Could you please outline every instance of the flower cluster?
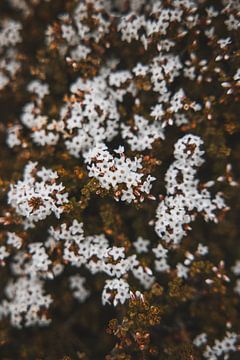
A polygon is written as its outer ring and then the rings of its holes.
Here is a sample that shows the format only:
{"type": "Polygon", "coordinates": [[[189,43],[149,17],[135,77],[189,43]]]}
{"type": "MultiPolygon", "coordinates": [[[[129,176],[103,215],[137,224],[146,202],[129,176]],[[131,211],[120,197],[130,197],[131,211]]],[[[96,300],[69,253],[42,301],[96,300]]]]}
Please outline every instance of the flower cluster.
{"type": "Polygon", "coordinates": [[[222,356],[224,355],[224,359],[229,359],[229,353],[231,352],[235,352],[236,350],[237,338],[237,334],[233,332],[227,332],[225,336],[222,340],[216,340],[214,341],[214,345],[212,347],[208,345],[207,344],[206,349],[203,355],[205,359],[212,360],[216,360],[222,356]]]}
{"type": "Polygon", "coordinates": [[[158,139],[164,139],[163,129],[160,122],[155,122],[151,123],[146,119],[138,115],[134,115],[134,126],[132,130],[129,125],[122,124],[122,136],[127,142],[130,146],[132,151],[143,151],[147,149],[151,149],[153,142],[158,139]]]}
{"type": "Polygon", "coordinates": [[[211,199],[211,195],[207,188],[215,183],[210,181],[201,189],[199,185],[199,180],[196,180],[197,168],[201,166],[204,161],[202,157],[204,153],[201,149],[202,141],[198,136],[186,135],[175,143],[174,154],[175,160],[168,170],[165,176],[167,196],[160,202],[156,212],[156,216],[155,231],[164,241],[176,244],[180,243],[191,223],[196,217],[197,213],[203,214],[205,221],[218,221],[215,212],[218,209],[227,209],[223,199],[221,193],[217,193],[215,198],[211,199]]]}
{"type": "Polygon", "coordinates": [[[107,147],[103,144],[100,144],[85,154],[85,159],[90,177],[95,177],[100,183],[102,187],[108,190],[110,189],[114,191],[114,196],[116,200],[121,200],[130,203],[139,199],[141,203],[145,196],[149,196],[152,185],[152,182],[156,179],[150,175],[146,176],[143,171],[142,157],[131,159],[125,156],[123,147],[114,150],[115,154],[111,155],[107,147]]]}
{"type": "Polygon", "coordinates": [[[5,289],[5,294],[8,300],[4,300],[2,304],[0,304],[0,318],[3,316],[9,316],[11,322],[13,326],[20,328],[24,325],[25,326],[30,326],[37,325],[44,326],[50,324],[50,319],[46,315],[43,308],[48,308],[52,301],[52,298],[48,295],[46,295],[43,288],[44,282],[34,277],[21,277],[15,281],[10,281],[7,285],[5,289]]]}
{"type": "Polygon", "coordinates": [[[26,228],[34,226],[34,223],[44,219],[53,212],[58,219],[65,208],[62,206],[68,202],[68,194],[64,191],[65,189],[61,183],[57,185],[56,181],[58,174],[50,169],[43,167],[39,170],[37,168],[38,163],[29,162],[25,167],[23,176],[23,180],[19,180],[16,184],[12,185],[8,194],[8,203],[15,209],[17,213],[25,218],[24,225],[26,228]]]}
{"type": "Polygon", "coordinates": [[[119,116],[116,101],[116,99],[112,90],[107,83],[106,74],[103,74],[85,82],[80,78],[71,86],[71,90],[75,96],[75,98],[70,98],[62,115],[62,121],[66,123],[66,130],[65,135],[66,139],[65,143],[69,153],[77,157],[78,157],[84,152],[105,141],[109,142],[115,137],[118,132],[118,124],[119,116]]]}
{"type": "Polygon", "coordinates": [[[167,261],[168,251],[167,249],[166,249],[159,243],[157,247],[153,249],[154,254],[156,259],[155,262],[155,267],[156,271],[160,272],[169,271],[170,269],[170,267],[167,261]]]}
{"type": "MultiPolygon", "coordinates": [[[[63,264],[67,264],[79,268],[83,265],[91,274],[104,273],[114,279],[107,280],[103,290],[102,299],[103,304],[110,303],[112,299],[115,307],[119,302],[123,304],[130,296],[130,289],[129,285],[124,278],[130,270],[134,276],[139,280],[142,286],[149,288],[154,280],[151,270],[143,267],[135,255],[126,255],[125,247],[110,246],[108,239],[103,234],[97,235],[85,236],[83,230],[83,224],[78,222],[75,218],[70,226],[64,223],[59,229],[50,228],[50,237],[46,244],[52,248],[58,246],[59,240],[63,245],[63,264]]],[[[88,291],[84,289],[83,284],[84,279],[76,275],[70,278],[71,288],[74,289],[75,298],[85,299],[88,295],[88,291]]]]}
{"type": "Polygon", "coordinates": [[[17,72],[20,68],[20,64],[17,59],[17,55],[16,46],[21,40],[21,34],[20,34],[22,27],[21,23],[10,19],[5,19],[0,22],[0,91],[4,89],[10,82],[15,76],[17,72]]]}

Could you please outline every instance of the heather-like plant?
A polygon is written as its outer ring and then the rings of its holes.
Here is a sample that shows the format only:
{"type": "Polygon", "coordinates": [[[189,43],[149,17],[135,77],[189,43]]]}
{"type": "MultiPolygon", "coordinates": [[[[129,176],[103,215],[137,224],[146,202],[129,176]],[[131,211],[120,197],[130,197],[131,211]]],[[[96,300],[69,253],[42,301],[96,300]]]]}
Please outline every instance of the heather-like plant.
{"type": "Polygon", "coordinates": [[[238,359],[240,346],[239,335],[240,256],[238,219],[240,210],[239,175],[240,148],[239,144],[240,54],[239,49],[240,29],[240,4],[238,0],[149,0],[3,0],[0,5],[0,107],[1,121],[0,194],[1,198],[0,219],[0,359],[51,359],[159,360],[238,359]]]}

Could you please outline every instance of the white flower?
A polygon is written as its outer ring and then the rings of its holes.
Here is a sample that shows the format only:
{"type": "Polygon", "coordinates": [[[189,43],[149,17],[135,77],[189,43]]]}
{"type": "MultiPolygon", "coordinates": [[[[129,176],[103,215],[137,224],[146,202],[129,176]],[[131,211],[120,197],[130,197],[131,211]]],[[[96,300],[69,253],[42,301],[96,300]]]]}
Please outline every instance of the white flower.
{"type": "Polygon", "coordinates": [[[237,30],[240,26],[239,19],[238,19],[232,14],[231,13],[226,21],[225,19],[225,24],[226,24],[229,31],[233,30],[237,30]]]}
{"type": "Polygon", "coordinates": [[[76,45],[78,40],[77,35],[74,29],[71,25],[67,25],[63,24],[61,26],[62,33],[62,37],[68,42],[68,44],[72,45],[76,45]]]}
{"type": "Polygon", "coordinates": [[[202,346],[203,345],[207,342],[207,335],[206,333],[202,333],[198,335],[197,335],[193,341],[193,344],[198,347],[202,346]]]}
{"type": "Polygon", "coordinates": [[[6,246],[2,245],[4,246],[0,246],[0,262],[7,258],[10,254],[7,250],[6,246]]]}
{"type": "MultiPolygon", "coordinates": [[[[21,145],[21,141],[19,137],[21,129],[22,129],[21,126],[17,125],[13,125],[15,126],[10,127],[7,132],[8,132],[7,137],[7,141],[6,139],[7,145],[11,148],[15,147],[13,146],[17,146],[21,145]]],[[[1,83],[1,79],[0,81],[1,83]]]]}
{"type": "Polygon", "coordinates": [[[132,79],[132,73],[131,75],[130,71],[124,70],[120,71],[118,71],[114,73],[111,73],[109,77],[109,82],[110,86],[114,86],[119,87],[127,81],[131,79],[132,79]]]}
{"type": "Polygon", "coordinates": [[[149,67],[140,63],[139,63],[133,68],[132,72],[133,71],[136,76],[144,76],[148,73],[149,67]]]}
{"type": "Polygon", "coordinates": [[[89,297],[90,293],[84,286],[84,284],[86,281],[87,280],[83,277],[79,275],[74,275],[69,278],[70,286],[70,287],[73,291],[73,295],[79,302],[83,302],[89,297]]]}
{"type": "Polygon", "coordinates": [[[134,267],[131,269],[134,276],[136,278],[140,281],[141,285],[146,289],[150,289],[153,284],[155,280],[155,278],[152,273],[151,269],[139,265],[135,267],[134,267]]]}
{"type": "Polygon", "coordinates": [[[10,79],[0,71],[0,90],[4,89],[4,87],[8,84],[10,79]]]}
{"type": "Polygon", "coordinates": [[[91,52],[91,49],[81,44],[79,45],[71,51],[71,58],[75,61],[80,61],[86,59],[87,55],[91,52]]]}
{"type": "Polygon", "coordinates": [[[39,108],[33,103],[31,102],[32,103],[28,103],[24,106],[23,111],[21,116],[21,120],[24,125],[30,129],[35,128],[33,129],[38,129],[40,130],[43,126],[47,124],[47,116],[42,115],[39,108]]]}
{"type": "Polygon", "coordinates": [[[115,307],[118,303],[123,304],[129,299],[130,295],[130,289],[128,284],[125,280],[116,278],[111,280],[106,280],[106,281],[102,294],[102,301],[103,305],[110,304],[113,298],[113,304],[115,307]]]}
{"type": "Polygon", "coordinates": [[[148,248],[150,244],[150,241],[142,238],[143,237],[139,236],[136,241],[133,242],[133,246],[135,247],[137,253],[143,253],[148,252],[148,248]]]}
{"type": "Polygon", "coordinates": [[[158,272],[162,272],[169,271],[170,269],[170,267],[168,263],[167,264],[167,259],[165,258],[161,258],[154,261],[156,271],[158,272]]]}
{"type": "Polygon", "coordinates": [[[237,260],[235,264],[232,268],[233,273],[238,276],[239,274],[240,276],[240,260],[237,260]]]}
{"type": "Polygon", "coordinates": [[[133,39],[137,40],[139,39],[139,35],[138,33],[142,26],[145,26],[145,20],[144,16],[137,16],[137,17],[132,13],[131,13],[126,16],[121,17],[118,27],[118,31],[122,32],[121,33],[121,37],[123,41],[126,40],[129,44],[133,39]]]}
{"type": "Polygon", "coordinates": [[[28,272],[32,275],[35,274],[43,272],[47,272],[50,264],[51,264],[51,262],[46,251],[46,250],[41,242],[35,242],[37,243],[33,243],[29,244],[28,249],[29,247],[29,252],[31,255],[31,259],[28,272]]]}
{"type": "Polygon", "coordinates": [[[21,42],[21,37],[20,32],[22,28],[22,24],[14,20],[11,20],[8,19],[1,21],[0,26],[1,24],[0,39],[0,47],[4,47],[13,46],[20,42],[21,42]]]}
{"type": "Polygon", "coordinates": [[[48,84],[45,84],[41,82],[38,80],[34,80],[30,82],[27,87],[28,91],[33,93],[37,95],[37,97],[41,100],[47,95],[50,93],[48,84]]]}
{"type": "Polygon", "coordinates": [[[70,231],[72,235],[81,234],[83,233],[83,223],[79,223],[76,219],[74,219],[71,226],[69,227],[69,231],[70,231]]]}
{"type": "Polygon", "coordinates": [[[11,245],[16,248],[19,249],[21,248],[23,241],[21,237],[19,237],[16,233],[12,232],[8,232],[7,235],[7,244],[10,245],[11,245]]]}
{"type": "Polygon", "coordinates": [[[125,248],[123,247],[119,247],[113,246],[108,252],[109,255],[113,257],[114,261],[115,260],[121,259],[125,257],[125,248]]]}
{"type": "Polygon", "coordinates": [[[154,120],[159,120],[163,117],[164,113],[163,107],[162,104],[158,104],[154,106],[150,114],[156,119],[154,120]]]}
{"type": "Polygon", "coordinates": [[[175,93],[170,102],[171,106],[170,107],[170,111],[174,113],[175,113],[182,109],[183,107],[183,100],[185,95],[183,89],[180,89],[179,91],[175,93]]]}
{"type": "Polygon", "coordinates": [[[204,244],[199,243],[198,245],[197,252],[199,255],[204,255],[208,254],[208,247],[203,245],[204,244]]]}
{"type": "Polygon", "coordinates": [[[224,48],[228,45],[231,44],[232,40],[229,36],[228,38],[218,40],[218,44],[220,45],[220,48],[224,48]]]}
{"type": "Polygon", "coordinates": [[[187,279],[188,277],[188,273],[189,269],[187,267],[180,263],[178,263],[177,266],[177,275],[179,278],[183,278],[187,279]]]}
{"type": "Polygon", "coordinates": [[[155,255],[155,256],[157,259],[166,258],[168,253],[168,250],[166,249],[159,243],[157,247],[152,249],[152,250],[155,255]]]}

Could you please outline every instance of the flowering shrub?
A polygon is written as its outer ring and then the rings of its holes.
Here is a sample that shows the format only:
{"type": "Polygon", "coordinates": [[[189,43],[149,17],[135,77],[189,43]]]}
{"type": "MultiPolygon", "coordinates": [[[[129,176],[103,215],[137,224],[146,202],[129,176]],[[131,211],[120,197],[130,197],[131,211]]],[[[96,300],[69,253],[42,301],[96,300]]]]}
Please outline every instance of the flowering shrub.
{"type": "Polygon", "coordinates": [[[239,58],[240,4],[238,0],[123,0],[3,0],[0,4],[0,103],[1,123],[0,194],[1,198],[0,221],[0,359],[82,359],[129,360],[133,359],[192,360],[238,359],[240,346],[239,328],[240,260],[238,213],[240,208],[239,175],[239,121],[240,77],[239,58]]]}

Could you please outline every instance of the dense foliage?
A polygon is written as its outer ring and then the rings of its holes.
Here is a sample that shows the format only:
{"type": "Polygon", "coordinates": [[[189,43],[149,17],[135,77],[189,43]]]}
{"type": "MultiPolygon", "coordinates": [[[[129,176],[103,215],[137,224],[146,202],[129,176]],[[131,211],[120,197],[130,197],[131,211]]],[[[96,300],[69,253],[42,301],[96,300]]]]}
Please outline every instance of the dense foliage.
{"type": "Polygon", "coordinates": [[[240,340],[239,313],[240,279],[239,213],[240,207],[240,137],[239,111],[240,87],[240,0],[1,0],[0,5],[0,136],[1,147],[0,168],[0,359],[104,360],[194,360],[239,359],[240,340]]]}

